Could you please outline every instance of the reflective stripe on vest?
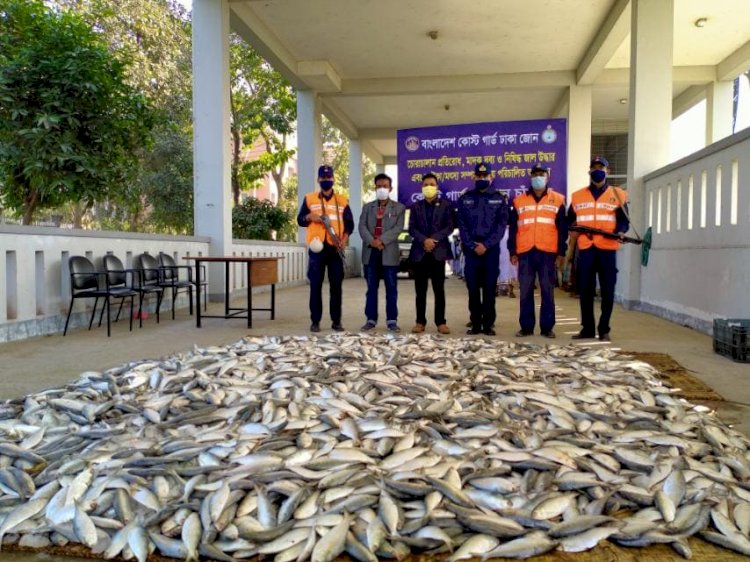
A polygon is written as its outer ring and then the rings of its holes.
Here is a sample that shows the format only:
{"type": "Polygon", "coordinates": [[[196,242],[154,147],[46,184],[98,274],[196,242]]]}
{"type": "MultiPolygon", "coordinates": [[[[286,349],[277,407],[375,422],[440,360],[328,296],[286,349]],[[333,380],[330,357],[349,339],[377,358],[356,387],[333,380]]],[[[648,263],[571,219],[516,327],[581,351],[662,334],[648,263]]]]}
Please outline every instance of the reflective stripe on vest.
{"type": "Polygon", "coordinates": [[[558,233],[556,225],[557,214],[561,205],[564,205],[564,199],[549,189],[542,199],[537,203],[533,196],[527,193],[514,198],[513,204],[518,215],[518,229],[516,237],[516,253],[521,254],[527,252],[534,248],[547,252],[557,253],[558,247],[558,233]]]}
{"type": "MultiPolygon", "coordinates": [[[[326,213],[334,230],[340,239],[344,232],[344,227],[343,216],[344,210],[348,204],[348,200],[344,196],[334,193],[333,197],[327,201],[321,197],[319,192],[306,193],[306,201],[308,208],[312,214],[322,215],[326,213]]],[[[316,238],[333,245],[333,240],[322,223],[311,222],[307,226],[306,240],[309,245],[312,240],[316,238]]]]}
{"type": "MultiPolygon", "coordinates": [[[[575,192],[572,196],[572,207],[576,214],[576,224],[609,232],[614,232],[616,228],[616,212],[627,199],[626,192],[614,186],[608,186],[607,190],[596,200],[588,187],[575,192]]],[[[600,249],[611,250],[617,250],[620,246],[619,241],[599,235],[591,235],[579,234],[577,243],[579,249],[584,250],[594,246],[600,249]]]]}

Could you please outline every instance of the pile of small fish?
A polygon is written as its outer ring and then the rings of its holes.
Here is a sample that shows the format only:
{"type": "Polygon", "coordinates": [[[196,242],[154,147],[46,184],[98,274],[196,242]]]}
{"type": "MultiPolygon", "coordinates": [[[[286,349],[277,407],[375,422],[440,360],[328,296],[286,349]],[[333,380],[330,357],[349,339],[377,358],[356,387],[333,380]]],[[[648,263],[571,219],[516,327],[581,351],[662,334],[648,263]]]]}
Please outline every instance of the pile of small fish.
{"type": "Polygon", "coordinates": [[[555,549],[573,553],[593,548],[603,539],[632,547],[664,542],[689,559],[688,537],[697,534],[714,543],[750,555],[750,462],[747,439],[663,385],[651,366],[602,348],[540,346],[485,340],[403,336],[334,335],[326,337],[248,338],[229,346],[202,349],[163,360],[132,363],[104,372],[86,372],[73,384],[0,404],[0,542],[39,549],[79,542],[106,559],[118,556],[143,562],[151,552],[191,561],[203,558],[224,561],[274,555],[274,562],[329,562],[344,552],[360,562],[404,558],[412,552],[449,553],[448,562],[469,558],[526,558],[555,549]]]}

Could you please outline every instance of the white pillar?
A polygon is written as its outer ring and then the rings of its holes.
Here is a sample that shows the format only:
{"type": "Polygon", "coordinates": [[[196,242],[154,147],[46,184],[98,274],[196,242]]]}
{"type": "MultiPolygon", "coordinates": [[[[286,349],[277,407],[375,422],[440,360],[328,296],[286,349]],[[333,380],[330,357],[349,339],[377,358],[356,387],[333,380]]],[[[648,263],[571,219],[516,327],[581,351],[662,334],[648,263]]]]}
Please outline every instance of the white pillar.
{"type": "MultiPolygon", "coordinates": [[[[297,148],[298,170],[298,208],[302,204],[305,194],[317,188],[317,168],[321,163],[320,148],[321,144],[319,100],[315,92],[308,90],[297,90],[297,148]]],[[[305,243],[305,228],[298,228],[298,242],[305,243]]]]}
{"type": "MultiPolygon", "coordinates": [[[[669,162],[669,144],[672,115],[673,13],[673,0],[631,0],[631,58],[630,77],[629,154],[627,187],[632,226],[639,234],[643,235],[645,204],[644,176],[669,162]]],[[[625,244],[618,257],[619,272],[616,291],[626,308],[636,305],[641,301],[641,279],[640,246],[625,244]]]]}
{"type": "MultiPolygon", "coordinates": [[[[196,236],[210,237],[210,255],[218,256],[230,254],[232,241],[231,216],[231,189],[229,65],[229,8],[227,0],[194,0],[193,5],[192,36],[193,70],[194,166],[194,230],[196,236]]],[[[209,300],[221,300],[224,290],[224,267],[211,268],[209,279],[209,300]]]]}
{"type": "MultiPolygon", "coordinates": [[[[574,85],[569,87],[568,94],[568,154],[567,163],[568,167],[567,174],[568,200],[573,192],[588,185],[590,181],[588,173],[591,158],[592,104],[592,91],[590,85],[578,86],[574,85]]],[[[554,175],[566,172],[562,170],[553,170],[550,180],[550,185],[555,186],[554,175]]]]}
{"type": "Polygon", "coordinates": [[[385,164],[380,163],[375,165],[375,171],[376,175],[381,173],[385,173],[385,164]]]}
{"type": "Polygon", "coordinates": [[[362,241],[357,232],[356,226],[362,211],[362,193],[363,189],[362,180],[362,151],[360,139],[349,139],[349,205],[353,215],[355,223],[355,231],[353,235],[350,239],[350,246],[354,249],[355,253],[354,266],[353,270],[359,273],[361,260],[362,241]]]}
{"type": "Polygon", "coordinates": [[[733,106],[733,81],[715,81],[708,84],[706,88],[706,146],[715,142],[732,134],[733,106]]]}

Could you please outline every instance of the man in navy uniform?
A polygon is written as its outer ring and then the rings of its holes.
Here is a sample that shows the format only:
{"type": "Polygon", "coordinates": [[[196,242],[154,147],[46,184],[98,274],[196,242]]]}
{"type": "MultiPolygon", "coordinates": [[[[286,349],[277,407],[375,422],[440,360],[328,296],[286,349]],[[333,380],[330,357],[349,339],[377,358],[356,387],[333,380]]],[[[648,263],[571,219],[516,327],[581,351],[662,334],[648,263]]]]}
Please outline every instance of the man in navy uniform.
{"type": "Polygon", "coordinates": [[[508,204],[506,196],[491,188],[491,169],[489,163],[476,164],[474,172],[474,188],[466,192],[457,202],[457,221],[465,256],[464,272],[469,296],[469,306],[471,326],[467,334],[477,334],[496,335],[493,327],[496,317],[495,303],[496,287],[499,270],[500,241],[503,237],[508,221],[508,204]]]}

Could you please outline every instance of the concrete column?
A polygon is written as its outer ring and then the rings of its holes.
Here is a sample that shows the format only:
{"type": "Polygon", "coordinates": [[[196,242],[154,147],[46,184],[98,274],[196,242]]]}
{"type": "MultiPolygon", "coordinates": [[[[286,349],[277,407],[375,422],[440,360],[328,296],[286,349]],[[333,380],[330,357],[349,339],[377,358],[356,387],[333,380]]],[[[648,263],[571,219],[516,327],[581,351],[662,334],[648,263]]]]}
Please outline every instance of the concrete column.
{"type": "Polygon", "coordinates": [[[733,81],[715,81],[707,85],[706,90],[706,146],[713,143],[732,134],[733,106],[733,81]]]}
{"type": "Polygon", "coordinates": [[[349,203],[355,222],[355,232],[350,239],[350,246],[354,249],[355,253],[354,266],[353,270],[359,273],[361,260],[362,241],[357,232],[356,226],[362,211],[362,196],[363,192],[362,177],[362,151],[360,139],[349,139],[349,203]]]}
{"type": "MultiPolygon", "coordinates": [[[[568,168],[567,173],[568,199],[573,192],[589,184],[588,170],[591,158],[592,104],[592,91],[590,85],[578,86],[574,85],[569,87],[568,94],[568,168]]],[[[549,182],[553,187],[555,183],[554,176],[566,173],[562,170],[554,170],[549,182]]]]}
{"type": "MultiPolygon", "coordinates": [[[[317,94],[310,90],[297,90],[297,147],[298,169],[298,208],[302,204],[305,194],[318,188],[317,179],[317,168],[321,164],[320,149],[321,143],[319,102],[317,94]]],[[[298,228],[298,242],[305,243],[305,228],[298,228]]]]}
{"type": "MultiPolygon", "coordinates": [[[[192,28],[193,48],[194,185],[194,228],[196,236],[210,237],[210,255],[228,255],[231,251],[232,238],[231,223],[231,189],[229,51],[229,6],[227,0],[194,0],[192,28]]],[[[221,300],[224,290],[224,267],[217,267],[210,270],[208,291],[210,300],[221,300]]]]}
{"type": "MultiPolygon", "coordinates": [[[[642,236],[644,230],[645,194],[643,177],[647,174],[669,163],[669,143],[672,115],[673,13],[673,0],[631,0],[631,58],[630,77],[629,154],[627,187],[632,227],[642,236]]],[[[640,247],[626,244],[618,257],[619,273],[616,292],[627,309],[636,305],[641,301],[641,278],[640,247]]]]}
{"type": "Polygon", "coordinates": [[[381,173],[385,173],[385,164],[376,164],[375,167],[375,171],[376,175],[381,173]]]}

